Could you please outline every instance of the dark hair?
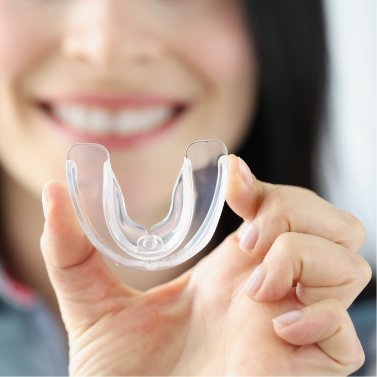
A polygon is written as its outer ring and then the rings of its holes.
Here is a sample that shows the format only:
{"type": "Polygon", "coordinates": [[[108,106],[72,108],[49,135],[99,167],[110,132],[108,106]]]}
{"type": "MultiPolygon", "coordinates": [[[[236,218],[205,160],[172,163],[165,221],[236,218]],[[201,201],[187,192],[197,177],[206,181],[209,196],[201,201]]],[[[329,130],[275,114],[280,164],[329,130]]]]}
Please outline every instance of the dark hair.
{"type": "MultiPolygon", "coordinates": [[[[313,188],[312,160],[321,123],[321,116],[324,111],[327,76],[327,56],[325,22],[321,0],[244,0],[244,11],[247,24],[254,42],[259,66],[260,80],[257,109],[248,137],[238,153],[248,164],[259,179],[274,183],[290,184],[313,188]]],[[[219,236],[228,234],[240,223],[227,207],[219,227],[219,236]]]]}

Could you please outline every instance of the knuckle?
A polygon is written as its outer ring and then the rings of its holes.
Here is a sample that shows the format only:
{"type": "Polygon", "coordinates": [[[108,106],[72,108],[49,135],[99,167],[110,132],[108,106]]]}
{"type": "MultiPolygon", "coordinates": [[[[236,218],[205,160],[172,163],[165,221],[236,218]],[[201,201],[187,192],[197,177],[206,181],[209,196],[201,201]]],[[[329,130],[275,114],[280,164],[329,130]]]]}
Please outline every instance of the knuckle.
{"type": "Polygon", "coordinates": [[[354,259],[356,268],[356,281],[358,281],[362,287],[363,289],[368,283],[372,277],[372,269],[368,262],[367,262],[365,258],[358,254],[352,254],[352,258],[354,259]]]}
{"type": "Polygon", "coordinates": [[[278,235],[273,244],[273,246],[271,249],[271,255],[272,255],[276,258],[283,258],[285,259],[293,253],[296,248],[296,245],[297,241],[294,233],[289,232],[285,232],[278,235]]]}
{"type": "Polygon", "coordinates": [[[342,302],[335,298],[327,298],[317,302],[316,306],[318,311],[326,314],[326,320],[330,323],[336,324],[339,326],[348,326],[350,322],[350,318],[348,313],[342,302]]]}
{"type": "Polygon", "coordinates": [[[291,186],[283,185],[276,185],[273,190],[270,196],[271,204],[274,209],[275,213],[282,213],[290,204],[290,203],[294,202],[298,195],[298,191],[303,190],[300,188],[291,186]]]}
{"type": "Polygon", "coordinates": [[[323,300],[323,304],[326,308],[326,312],[327,318],[335,323],[342,323],[346,321],[349,321],[349,316],[343,305],[339,300],[331,298],[330,298],[323,300]]]}
{"type": "Polygon", "coordinates": [[[355,352],[355,356],[354,357],[351,361],[353,365],[353,369],[357,370],[358,369],[365,363],[365,354],[362,348],[360,346],[359,352],[355,352]]]}
{"type": "Polygon", "coordinates": [[[349,233],[351,244],[353,249],[357,250],[364,244],[366,237],[366,231],[364,226],[358,218],[354,215],[348,212],[343,212],[344,221],[346,225],[346,228],[349,229],[349,233]]]}
{"type": "Polygon", "coordinates": [[[362,345],[358,346],[356,350],[353,350],[343,357],[343,359],[341,363],[343,366],[347,371],[347,375],[352,373],[359,369],[364,363],[365,361],[365,354],[361,346],[362,345]]]}
{"type": "MultiPolygon", "coordinates": [[[[351,374],[358,369],[364,364],[365,360],[365,355],[362,347],[356,333],[355,332],[349,340],[347,347],[347,352],[343,352],[341,359],[338,360],[339,364],[342,368],[342,369],[347,370],[347,374],[351,374]]],[[[325,299],[322,303],[326,308],[326,319],[334,323],[337,323],[340,328],[348,328],[350,331],[353,326],[352,322],[349,315],[347,311],[341,303],[341,302],[335,299],[325,299]]]]}
{"type": "Polygon", "coordinates": [[[276,216],[281,216],[284,212],[293,195],[292,193],[293,189],[291,187],[282,185],[276,185],[273,189],[271,194],[269,197],[269,202],[268,204],[271,208],[272,213],[276,214],[276,216]]]}
{"type": "Polygon", "coordinates": [[[363,350],[364,349],[360,349],[360,351],[356,353],[352,361],[353,367],[353,369],[357,370],[358,369],[365,363],[365,354],[363,350]]]}
{"type": "Polygon", "coordinates": [[[285,201],[288,199],[295,198],[298,196],[302,196],[314,198],[318,198],[318,195],[313,191],[309,189],[302,187],[286,185],[275,185],[274,190],[275,196],[281,200],[285,201]]]}
{"type": "Polygon", "coordinates": [[[301,267],[297,244],[298,242],[296,233],[287,232],[285,233],[281,233],[275,240],[271,248],[267,254],[265,260],[265,264],[268,266],[274,271],[276,275],[280,275],[283,280],[289,280],[291,285],[295,277],[299,275],[301,267]]]}
{"type": "Polygon", "coordinates": [[[291,222],[294,218],[292,214],[297,206],[305,205],[309,203],[313,202],[319,198],[317,194],[310,190],[305,188],[285,185],[276,185],[274,188],[267,204],[270,208],[270,213],[273,213],[276,218],[279,219],[285,231],[291,231],[294,226],[291,222]]]}

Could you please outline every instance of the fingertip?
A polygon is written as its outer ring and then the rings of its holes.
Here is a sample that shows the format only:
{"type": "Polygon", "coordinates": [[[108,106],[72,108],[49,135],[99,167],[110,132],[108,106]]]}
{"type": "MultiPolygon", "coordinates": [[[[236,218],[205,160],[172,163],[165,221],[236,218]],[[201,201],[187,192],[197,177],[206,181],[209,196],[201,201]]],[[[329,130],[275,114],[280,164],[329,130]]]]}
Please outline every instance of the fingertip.
{"type": "Polygon", "coordinates": [[[238,184],[242,183],[246,188],[251,189],[255,183],[256,178],[251,171],[249,167],[243,159],[233,154],[228,156],[229,165],[230,179],[231,183],[238,183],[238,184]]]}
{"type": "MultiPolygon", "coordinates": [[[[245,285],[245,291],[249,298],[256,302],[267,303],[277,302],[284,298],[293,294],[292,285],[292,280],[289,272],[285,273],[283,272],[287,270],[283,267],[280,273],[278,270],[281,266],[272,266],[267,262],[264,259],[252,272],[245,285]]],[[[259,257],[253,254],[253,260],[258,262],[259,257]]]]}
{"type": "Polygon", "coordinates": [[[256,178],[255,178],[246,164],[242,159],[234,155],[229,155],[229,181],[227,195],[227,201],[232,210],[238,215],[243,218],[246,219],[252,218],[254,214],[254,209],[253,211],[255,196],[255,191],[253,188],[255,184],[256,178]]]}
{"type": "Polygon", "coordinates": [[[278,331],[288,327],[289,326],[294,324],[298,321],[303,318],[304,314],[305,313],[301,310],[296,310],[288,312],[287,312],[276,317],[272,319],[274,327],[278,331]]]}
{"type": "Polygon", "coordinates": [[[335,300],[324,300],[298,310],[294,310],[280,315],[272,320],[275,333],[282,339],[295,346],[304,347],[303,350],[307,349],[305,346],[315,345],[315,350],[329,358],[343,370],[348,372],[341,375],[348,375],[360,368],[364,361],[364,353],[360,342],[351,320],[347,312],[340,303],[335,300]]]}
{"type": "Polygon", "coordinates": [[[329,342],[330,338],[338,336],[341,330],[352,327],[352,323],[346,311],[339,301],[332,299],[327,299],[302,308],[284,313],[276,317],[272,320],[274,329],[278,336],[292,344],[301,346],[321,342],[329,342]]]}
{"type": "Polygon", "coordinates": [[[266,270],[265,265],[261,264],[255,268],[247,281],[244,289],[248,296],[253,299],[258,299],[258,293],[261,289],[262,286],[266,278],[267,271],[266,270]]]}
{"type": "Polygon", "coordinates": [[[251,222],[244,228],[240,236],[239,241],[239,248],[244,252],[247,254],[251,254],[251,253],[255,246],[258,240],[259,235],[259,231],[257,226],[255,222],[251,222]]]}
{"type": "Polygon", "coordinates": [[[318,330],[317,326],[306,318],[304,310],[294,310],[282,314],[272,319],[273,327],[276,334],[281,338],[290,343],[294,345],[299,346],[307,345],[313,343],[315,339],[315,335],[318,330]]]}
{"type": "Polygon", "coordinates": [[[243,181],[246,186],[250,189],[254,186],[256,179],[256,178],[251,171],[249,167],[244,160],[239,157],[237,158],[238,162],[238,172],[243,181]]]}
{"type": "Polygon", "coordinates": [[[43,196],[44,196],[48,199],[56,197],[56,195],[61,195],[60,193],[65,191],[66,189],[67,191],[67,186],[65,182],[63,181],[49,181],[44,184],[43,189],[43,196]]]}
{"type": "Polygon", "coordinates": [[[81,228],[72,206],[67,186],[64,181],[52,181],[45,184],[43,188],[42,199],[45,216],[45,224],[43,233],[41,239],[41,248],[47,264],[55,265],[56,267],[63,268],[76,264],[83,260],[93,251],[93,247],[89,242],[81,228]]]}
{"type": "Polygon", "coordinates": [[[45,216],[47,225],[58,228],[61,231],[66,229],[71,231],[74,230],[77,232],[82,233],[77,217],[72,204],[67,185],[64,181],[51,181],[45,184],[43,191],[44,204],[46,212],[45,216]]]}
{"type": "Polygon", "coordinates": [[[228,156],[229,166],[229,170],[231,174],[231,175],[237,172],[238,168],[238,157],[236,155],[232,154],[231,154],[229,155],[228,156]]]}
{"type": "Polygon", "coordinates": [[[52,210],[56,211],[60,211],[65,208],[66,204],[70,202],[68,190],[65,182],[61,181],[49,181],[43,186],[42,195],[42,200],[43,210],[45,215],[45,219],[48,220],[51,218],[51,212],[52,210]]]}

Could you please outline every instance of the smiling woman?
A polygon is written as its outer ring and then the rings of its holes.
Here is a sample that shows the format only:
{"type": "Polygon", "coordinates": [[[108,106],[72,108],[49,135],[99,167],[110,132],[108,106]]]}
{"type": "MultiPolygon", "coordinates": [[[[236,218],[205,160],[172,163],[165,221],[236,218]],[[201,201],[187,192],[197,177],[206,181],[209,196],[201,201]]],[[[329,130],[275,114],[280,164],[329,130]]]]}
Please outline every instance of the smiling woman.
{"type": "Polygon", "coordinates": [[[6,374],[67,374],[62,319],[68,334],[70,347],[70,372],[80,374],[290,374],[350,373],[363,362],[363,353],[346,310],[368,281],[370,272],[366,262],[357,254],[363,239],[363,228],[355,218],[336,209],[305,189],[261,183],[252,176],[247,165],[251,165],[258,177],[270,182],[312,187],[311,160],[323,104],[326,76],[326,53],[322,8],[318,0],[256,1],[194,0],[142,0],[138,1],[92,0],[47,1],[33,0],[0,0],[0,158],[2,169],[2,220],[1,269],[2,289],[0,326],[10,329],[0,344],[0,372],[6,374]],[[96,142],[108,147],[119,184],[123,189],[130,218],[149,227],[166,214],[174,181],[177,177],[185,148],[194,140],[215,138],[224,141],[230,151],[241,156],[244,161],[230,156],[230,182],[227,199],[230,206],[222,219],[216,237],[218,244],[237,227],[241,218],[249,225],[228,237],[214,251],[215,243],[205,250],[209,255],[193,267],[195,260],[165,272],[135,272],[103,262],[77,226],[64,184],[54,182],[44,188],[45,225],[41,243],[47,270],[41,257],[39,240],[44,222],[39,195],[46,181],[64,179],[64,162],[69,145],[79,142],[96,142]],[[343,273],[326,275],[330,264],[343,267],[343,273]],[[8,339],[22,351],[14,352],[8,339]],[[253,352],[256,341],[261,348],[253,352]]]}
{"type": "Polygon", "coordinates": [[[26,4],[28,10],[20,11],[23,1],[16,4],[2,0],[1,33],[7,36],[0,50],[3,57],[0,68],[6,79],[1,88],[2,97],[6,98],[3,105],[3,125],[0,136],[6,145],[0,145],[5,166],[14,174],[36,193],[40,192],[43,183],[49,179],[63,177],[62,161],[70,144],[77,142],[97,142],[116,152],[115,167],[122,166],[122,174],[117,177],[126,187],[130,213],[141,221],[148,222],[151,212],[157,220],[165,213],[171,191],[185,148],[191,141],[202,138],[217,138],[225,141],[231,150],[235,149],[246,132],[248,120],[253,111],[256,83],[255,67],[244,26],[240,19],[240,4],[206,0],[207,8],[212,4],[213,11],[201,12],[202,7],[198,7],[196,21],[182,24],[178,33],[172,33],[170,28],[182,18],[182,7],[188,7],[187,2],[154,1],[152,7],[161,8],[161,12],[151,14],[148,1],[140,3],[105,1],[34,2],[34,11],[26,4]],[[39,175],[25,176],[22,165],[25,159],[38,168],[39,175]],[[54,24],[47,36],[44,23],[49,12],[54,24]],[[158,187],[154,183],[164,176],[158,187]],[[165,163],[168,150],[170,163],[165,163]],[[17,48],[19,40],[25,41],[17,48]],[[19,158],[14,160],[16,150],[19,158]],[[20,62],[17,68],[13,62],[20,62]]]}

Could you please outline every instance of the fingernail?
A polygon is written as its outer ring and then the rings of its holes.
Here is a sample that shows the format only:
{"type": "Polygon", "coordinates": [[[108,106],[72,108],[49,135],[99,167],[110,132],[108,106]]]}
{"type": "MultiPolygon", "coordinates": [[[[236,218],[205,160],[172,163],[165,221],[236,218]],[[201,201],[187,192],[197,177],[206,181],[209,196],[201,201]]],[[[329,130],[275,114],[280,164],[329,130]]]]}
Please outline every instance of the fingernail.
{"type": "Polygon", "coordinates": [[[246,184],[251,187],[253,184],[254,180],[254,176],[251,171],[247,164],[245,163],[246,162],[239,157],[238,158],[239,164],[239,168],[240,174],[246,184]]]}
{"type": "Polygon", "coordinates": [[[45,189],[43,189],[42,194],[42,205],[44,217],[46,218],[48,207],[49,203],[48,202],[47,196],[45,192],[45,189]]]}
{"type": "Polygon", "coordinates": [[[256,226],[255,223],[250,223],[246,228],[240,239],[239,244],[240,249],[245,252],[249,252],[254,248],[258,238],[258,231],[256,226]]]}
{"type": "Polygon", "coordinates": [[[294,310],[296,311],[291,311],[278,316],[273,319],[273,323],[277,325],[279,328],[283,328],[296,322],[303,317],[304,313],[300,310],[294,310]]]}
{"type": "Polygon", "coordinates": [[[263,265],[259,265],[259,266],[255,268],[253,272],[249,278],[245,286],[245,290],[246,292],[249,296],[253,296],[257,293],[261,286],[266,275],[265,267],[263,265]]]}

